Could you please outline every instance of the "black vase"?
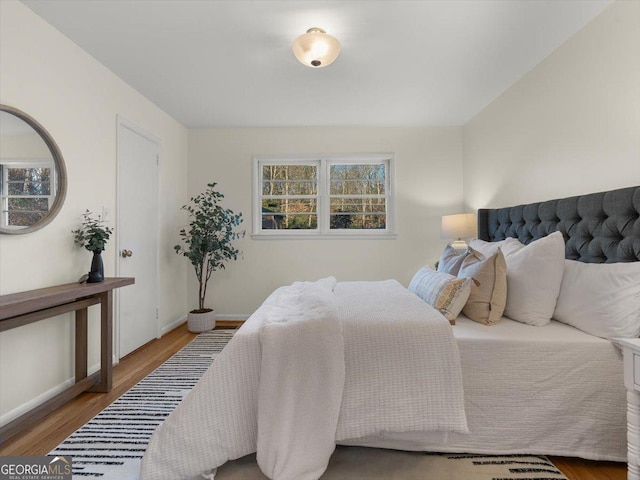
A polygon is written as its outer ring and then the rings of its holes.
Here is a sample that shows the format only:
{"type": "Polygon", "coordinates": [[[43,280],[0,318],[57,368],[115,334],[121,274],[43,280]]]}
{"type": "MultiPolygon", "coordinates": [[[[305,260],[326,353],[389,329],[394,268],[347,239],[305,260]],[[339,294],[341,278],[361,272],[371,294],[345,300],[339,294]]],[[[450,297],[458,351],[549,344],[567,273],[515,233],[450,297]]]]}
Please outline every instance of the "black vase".
{"type": "Polygon", "coordinates": [[[88,275],[87,283],[98,283],[104,281],[104,272],[103,261],[101,255],[102,250],[98,249],[93,251],[93,258],[91,263],[91,267],[90,271],[88,275]]]}

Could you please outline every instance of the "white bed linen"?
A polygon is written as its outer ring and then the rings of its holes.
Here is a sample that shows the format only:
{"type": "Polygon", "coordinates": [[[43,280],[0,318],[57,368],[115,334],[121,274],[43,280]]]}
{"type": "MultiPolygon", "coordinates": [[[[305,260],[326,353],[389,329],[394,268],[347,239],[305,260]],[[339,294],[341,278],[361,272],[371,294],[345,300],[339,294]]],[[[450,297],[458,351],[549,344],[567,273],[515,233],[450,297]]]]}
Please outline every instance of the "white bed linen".
{"type": "Polygon", "coordinates": [[[336,279],[331,277],[320,282],[296,282],[282,293],[266,316],[259,335],[262,353],[258,399],[257,452],[257,464],[268,478],[287,480],[316,480],[324,473],[335,447],[335,435],[339,417],[345,379],[344,344],[334,291],[336,279]]]}
{"type": "MultiPolygon", "coordinates": [[[[458,349],[449,324],[445,318],[395,281],[357,282],[339,283],[335,290],[344,344],[345,382],[335,440],[340,440],[399,431],[467,432],[458,349]]],[[[193,390],[153,435],[143,461],[141,476],[143,480],[172,480],[193,477],[232,460],[256,451],[260,405],[258,399],[261,364],[260,331],[285,289],[280,289],[273,293],[236,334],[193,390]]]]}
{"type": "Polygon", "coordinates": [[[462,366],[466,408],[470,435],[449,434],[446,445],[422,445],[425,450],[449,452],[468,452],[494,454],[529,453],[579,457],[596,460],[626,461],[626,391],[624,386],[622,356],[620,349],[607,340],[596,337],[554,320],[542,327],[534,327],[505,318],[498,324],[488,327],[472,321],[461,315],[454,326],[454,334],[458,342],[462,366]]]}

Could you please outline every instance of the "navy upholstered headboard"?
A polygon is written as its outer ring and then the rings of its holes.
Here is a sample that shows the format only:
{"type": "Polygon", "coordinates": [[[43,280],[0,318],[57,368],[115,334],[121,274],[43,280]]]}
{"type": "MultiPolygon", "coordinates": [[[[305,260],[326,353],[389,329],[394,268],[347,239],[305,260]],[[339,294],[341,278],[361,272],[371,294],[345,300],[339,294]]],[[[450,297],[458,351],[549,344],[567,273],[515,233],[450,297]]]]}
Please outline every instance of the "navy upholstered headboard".
{"type": "Polygon", "coordinates": [[[509,237],[514,237],[525,244],[559,230],[564,235],[566,246],[566,258],[589,263],[607,263],[640,261],[640,185],[616,190],[497,209],[479,209],[478,214],[478,238],[487,241],[499,241],[509,237]]]}

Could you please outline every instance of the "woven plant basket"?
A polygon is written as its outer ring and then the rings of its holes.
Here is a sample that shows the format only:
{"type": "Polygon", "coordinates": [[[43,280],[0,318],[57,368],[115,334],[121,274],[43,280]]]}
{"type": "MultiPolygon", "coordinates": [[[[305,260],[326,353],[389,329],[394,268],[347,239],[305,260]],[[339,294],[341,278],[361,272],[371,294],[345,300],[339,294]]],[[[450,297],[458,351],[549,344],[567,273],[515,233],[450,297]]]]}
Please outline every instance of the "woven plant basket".
{"type": "Polygon", "coordinates": [[[203,313],[196,313],[188,312],[188,330],[193,333],[199,333],[211,330],[215,328],[216,320],[215,310],[211,310],[203,313]]]}

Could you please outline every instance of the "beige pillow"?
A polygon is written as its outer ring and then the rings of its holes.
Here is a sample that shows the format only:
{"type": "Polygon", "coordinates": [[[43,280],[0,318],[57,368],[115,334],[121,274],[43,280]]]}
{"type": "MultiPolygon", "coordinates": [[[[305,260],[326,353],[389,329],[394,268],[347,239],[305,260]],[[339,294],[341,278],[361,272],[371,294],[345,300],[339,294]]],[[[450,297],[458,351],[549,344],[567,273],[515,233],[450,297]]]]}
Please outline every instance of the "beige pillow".
{"type": "Polygon", "coordinates": [[[439,272],[447,273],[451,275],[457,276],[463,261],[469,253],[468,249],[462,252],[455,250],[450,244],[446,246],[441,255],[438,263],[437,270],[439,272]]]}
{"type": "Polygon", "coordinates": [[[467,317],[477,322],[487,325],[493,325],[501,320],[505,307],[507,298],[507,270],[505,258],[500,248],[495,254],[487,258],[475,250],[470,249],[470,254],[463,260],[458,276],[460,278],[472,278],[476,282],[471,284],[470,296],[462,311],[467,317]]]}
{"type": "Polygon", "coordinates": [[[414,276],[409,285],[408,289],[417,295],[423,300],[444,315],[451,324],[455,324],[455,320],[466,303],[470,293],[470,287],[472,280],[468,279],[458,278],[449,274],[435,271],[427,267],[422,267],[414,276]]]}

